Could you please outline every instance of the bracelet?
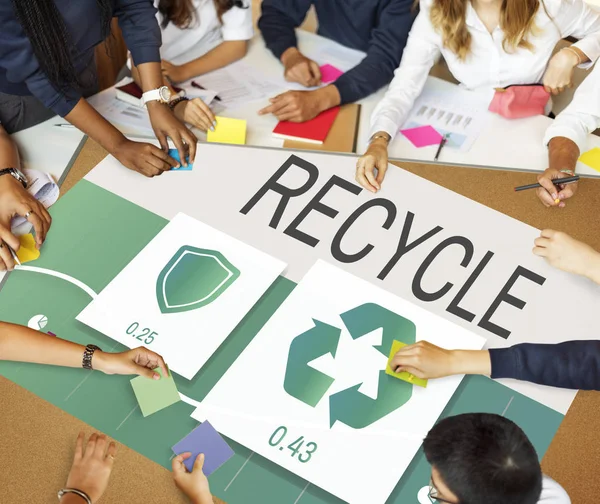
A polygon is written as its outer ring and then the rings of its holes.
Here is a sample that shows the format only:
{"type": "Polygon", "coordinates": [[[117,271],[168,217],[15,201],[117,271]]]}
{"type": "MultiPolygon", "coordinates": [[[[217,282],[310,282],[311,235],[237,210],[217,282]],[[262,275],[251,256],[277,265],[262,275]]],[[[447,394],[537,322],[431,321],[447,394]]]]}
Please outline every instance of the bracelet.
{"type": "Polygon", "coordinates": [[[73,488],[65,488],[63,489],[62,489],[58,492],[58,496],[59,502],[65,494],[71,493],[75,494],[79,496],[86,501],[87,504],[92,504],[92,501],[90,497],[84,492],[80,490],[73,488]]]}
{"type": "Polygon", "coordinates": [[[559,172],[567,174],[574,177],[575,173],[573,170],[568,169],[563,169],[559,172]]]}
{"type": "Polygon", "coordinates": [[[82,367],[85,369],[93,370],[92,363],[93,354],[96,350],[103,351],[97,346],[92,344],[88,344],[85,349],[83,355],[82,363],[82,367]]]}
{"type": "Polygon", "coordinates": [[[577,66],[581,65],[582,63],[582,59],[578,52],[576,51],[571,47],[566,47],[562,49],[565,50],[567,50],[571,52],[576,55],[578,61],[577,66]]]}
{"type": "Polygon", "coordinates": [[[183,101],[189,101],[189,98],[188,98],[184,96],[178,96],[169,102],[168,104],[171,110],[175,110],[174,109],[176,105],[183,101]]]}
{"type": "Polygon", "coordinates": [[[386,133],[378,133],[373,135],[372,135],[370,139],[369,140],[369,145],[379,138],[384,139],[389,143],[391,139],[390,135],[386,133]]]}

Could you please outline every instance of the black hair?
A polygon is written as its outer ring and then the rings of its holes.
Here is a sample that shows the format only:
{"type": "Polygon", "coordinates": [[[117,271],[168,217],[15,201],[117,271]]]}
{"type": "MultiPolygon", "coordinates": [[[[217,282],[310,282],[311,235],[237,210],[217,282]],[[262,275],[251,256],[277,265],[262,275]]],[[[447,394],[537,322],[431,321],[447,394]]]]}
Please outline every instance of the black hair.
{"type": "MultiPolygon", "coordinates": [[[[61,14],[55,4],[54,0],[12,0],[13,8],[17,18],[30,42],[40,67],[57,90],[61,90],[82,85],[72,59],[77,56],[76,48],[72,42],[61,14]]],[[[107,37],[110,32],[110,24],[113,14],[113,0],[95,0],[98,7],[103,39],[107,37]]]]}
{"type": "Polygon", "coordinates": [[[513,422],[499,415],[479,413],[480,414],[464,414],[445,418],[435,425],[428,434],[423,444],[426,457],[430,464],[436,468],[445,484],[459,499],[460,504],[536,504],[540,497],[542,486],[542,475],[538,456],[533,446],[523,431],[513,422]]]}
{"type": "MultiPolygon", "coordinates": [[[[166,28],[170,21],[183,30],[191,25],[195,18],[196,13],[193,5],[192,0],[159,0],[158,9],[162,16],[162,28],[166,28]]],[[[245,5],[243,0],[211,0],[214,2],[219,20],[222,20],[222,16],[234,7],[243,8],[249,8],[245,5]]]]}

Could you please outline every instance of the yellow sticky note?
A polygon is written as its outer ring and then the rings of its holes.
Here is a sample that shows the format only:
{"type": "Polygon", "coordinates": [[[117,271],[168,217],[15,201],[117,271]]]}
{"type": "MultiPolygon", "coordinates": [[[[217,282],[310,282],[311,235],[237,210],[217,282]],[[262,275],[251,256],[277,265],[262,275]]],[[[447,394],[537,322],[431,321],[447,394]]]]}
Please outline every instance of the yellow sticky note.
{"type": "Polygon", "coordinates": [[[418,378],[412,374],[407,372],[403,372],[397,373],[392,370],[391,366],[391,362],[396,353],[403,347],[408,345],[404,343],[396,340],[394,340],[392,346],[388,361],[386,368],[386,374],[415,385],[422,387],[427,387],[427,380],[418,378]]]}
{"type": "Polygon", "coordinates": [[[246,120],[234,119],[216,116],[215,132],[208,130],[207,137],[208,142],[242,145],[246,144],[246,133],[247,125],[246,120]]]}
{"type": "Polygon", "coordinates": [[[585,164],[595,170],[600,172],[600,148],[596,147],[584,153],[580,156],[579,161],[585,164]]]}
{"type": "Polygon", "coordinates": [[[16,253],[18,258],[21,263],[24,263],[36,260],[40,257],[40,251],[36,247],[35,239],[32,234],[28,234],[20,236],[20,248],[16,253]]]}

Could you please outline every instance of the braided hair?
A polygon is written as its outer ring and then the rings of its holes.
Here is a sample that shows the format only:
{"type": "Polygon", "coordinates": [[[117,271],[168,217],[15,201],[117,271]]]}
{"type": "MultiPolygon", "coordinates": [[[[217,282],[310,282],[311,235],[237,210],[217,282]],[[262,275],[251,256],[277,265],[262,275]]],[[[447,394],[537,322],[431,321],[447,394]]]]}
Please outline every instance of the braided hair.
{"type": "MultiPolygon", "coordinates": [[[[189,28],[195,19],[195,10],[193,6],[192,0],[159,0],[158,10],[162,16],[162,27],[165,28],[171,22],[181,29],[189,28]]],[[[234,7],[243,8],[249,8],[245,5],[243,0],[212,0],[214,2],[219,20],[222,20],[222,16],[227,12],[234,7]]]]}
{"type": "MultiPolygon", "coordinates": [[[[64,21],[53,0],[12,0],[13,8],[17,18],[30,42],[40,67],[57,90],[63,90],[81,85],[80,79],[73,62],[75,48],[72,42],[64,21]]],[[[96,0],[100,16],[102,39],[106,38],[110,32],[110,23],[113,16],[113,0],[96,0]]]]}

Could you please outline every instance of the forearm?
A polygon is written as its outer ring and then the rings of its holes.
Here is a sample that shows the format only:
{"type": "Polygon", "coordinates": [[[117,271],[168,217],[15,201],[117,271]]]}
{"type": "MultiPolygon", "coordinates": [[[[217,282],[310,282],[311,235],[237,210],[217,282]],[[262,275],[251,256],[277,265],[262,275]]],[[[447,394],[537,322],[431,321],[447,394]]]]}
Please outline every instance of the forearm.
{"type": "Polygon", "coordinates": [[[452,358],[452,366],[453,370],[452,374],[481,375],[490,376],[492,372],[490,354],[488,350],[455,350],[451,352],[452,358]]]}
{"type": "Polygon", "coordinates": [[[244,57],[247,53],[248,41],[225,41],[204,55],[185,64],[185,72],[189,79],[226,66],[244,57]]]}
{"type": "Polygon", "coordinates": [[[16,146],[6,131],[0,126],[0,169],[4,168],[13,167],[18,168],[20,163],[18,151],[16,146]]]}
{"type": "Polygon", "coordinates": [[[576,166],[580,154],[580,150],[576,143],[565,137],[553,137],[548,144],[549,154],[549,168],[554,169],[559,171],[564,170],[572,170],[574,173],[576,166]]]}
{"type": "Polygon", "coordinates": [[[24,362],[70,367],[81,367],[83,354],[85,347],[81,345],[74,343],[36,331],[27,327],[8,323],[0,322],[0,360],[24,362]]]}

